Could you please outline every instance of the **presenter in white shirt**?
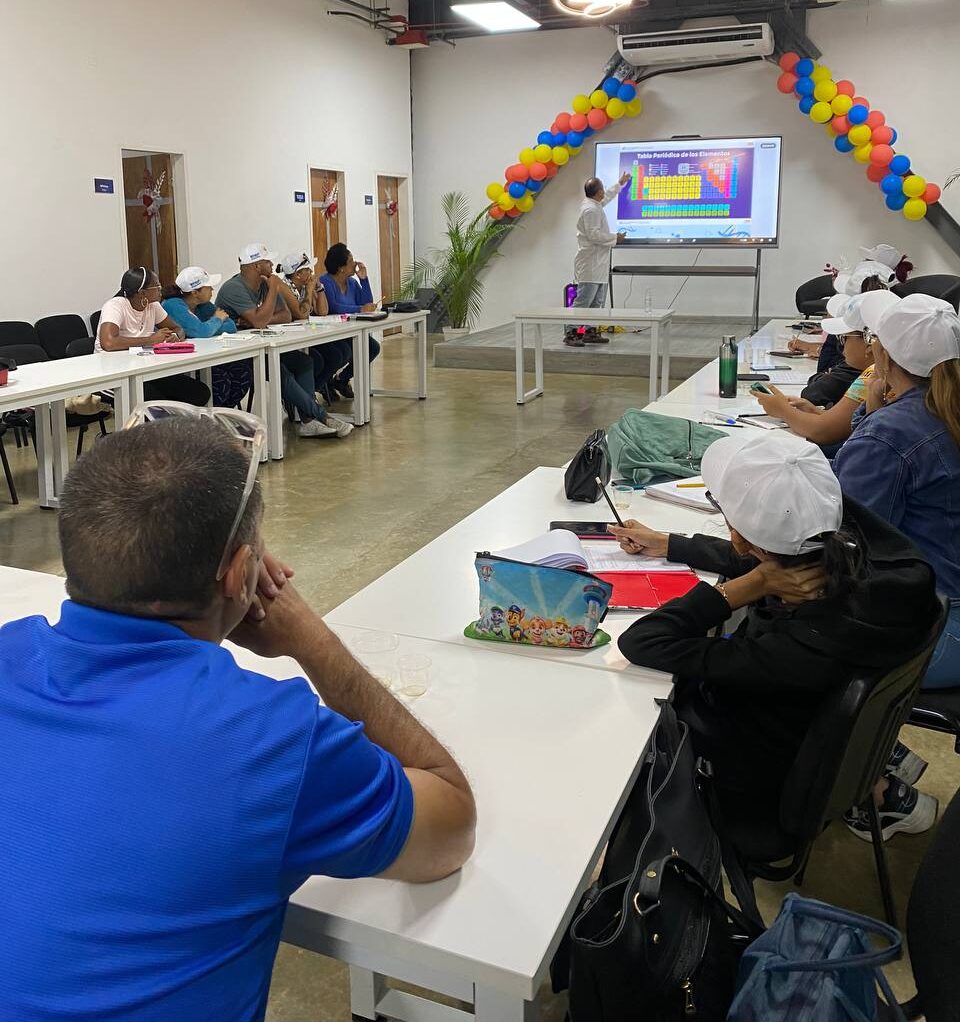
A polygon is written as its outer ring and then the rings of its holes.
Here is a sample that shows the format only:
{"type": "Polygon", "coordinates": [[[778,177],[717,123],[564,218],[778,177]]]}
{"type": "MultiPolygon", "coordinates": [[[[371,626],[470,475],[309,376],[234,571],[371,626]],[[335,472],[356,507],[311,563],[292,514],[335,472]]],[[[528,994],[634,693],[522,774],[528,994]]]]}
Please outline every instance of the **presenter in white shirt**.
{"type": "MultiPolygon", "coordinates": [[[[597,177],[586,181],[584,187],[585,197],[579,208],[577,223],[578,250],[574,266],[574,278],[577,288],[577,296],[572,305],[576,308],[602,308],[606,301],[611,249],[625,238],[625,234],[611,232],[602,207],[614,198],[630,179],[629,173],[625,172],[616,183],[606,188],[597,177]]],[[[593,327],[570,327],[563,338],[566,345],[582,347],[586,343],[607,343],[607,338],[602,337],[593,327]]]]}

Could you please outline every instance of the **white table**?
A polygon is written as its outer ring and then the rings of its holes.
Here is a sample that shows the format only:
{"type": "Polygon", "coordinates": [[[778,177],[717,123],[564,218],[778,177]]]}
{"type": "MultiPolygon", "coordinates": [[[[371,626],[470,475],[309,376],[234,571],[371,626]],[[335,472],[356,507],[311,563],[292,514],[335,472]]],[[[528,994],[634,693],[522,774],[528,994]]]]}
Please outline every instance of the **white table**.
{"type": "Polygon", "coordinates": [[[367,374],[367,387],[363,388],[364,402],[364,422],[369,422],[371,417],[371,396],[396,397],[423,400],[427,399],[427,337],[426,324],[429,313],[425,310],[411,313],[390,313],[388,317],[382,321],[366,323],[366,332],[363,343],[364,347],[363,361],[367,374]],[[417,387],[413,390],[394,390],[373,388],[371,378],[372,374],[369,355],[369,339],[376,334],[382,346],[384,339],[383,331],[398,327],[414,327],[417,364],[417,387]]]}
{"type": "Polygon", "coordinates": [[[651,328],[649,379],[649,401],[655,401],[658,395],[658,374],[661,379],[660,389],[665,393],[669,386],[670,350],[670,322],[674,314],[672,309],[653,310],[648,312],[638,309],[592,309],[551,307],[519,313],[515,315],[516,404],[523,404],[543,394],[544,384],[542,326],[546,324],[580,325],[587,321],[592,324],[634,326],[649,324],[651,328]],[[534,328],[535,376],[535,387],[528,391],[524,390],[524,356],[525,328],[529,326],[534,328]],[[662,367],[660,361],[662,339],[662,367]]]}

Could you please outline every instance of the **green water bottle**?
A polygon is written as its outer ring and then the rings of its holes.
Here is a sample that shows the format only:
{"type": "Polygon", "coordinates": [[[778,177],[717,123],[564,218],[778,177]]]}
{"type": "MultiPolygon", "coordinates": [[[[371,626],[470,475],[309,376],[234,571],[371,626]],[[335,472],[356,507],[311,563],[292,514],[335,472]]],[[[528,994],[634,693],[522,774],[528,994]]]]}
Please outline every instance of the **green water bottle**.
{"type": "Polygon", "coordinates": [[[723,398],[731,398],[736,397],[737,391],[738,358],[737,342],[735,335],[723,335],[719,351],[719,396],[723,398]]]}

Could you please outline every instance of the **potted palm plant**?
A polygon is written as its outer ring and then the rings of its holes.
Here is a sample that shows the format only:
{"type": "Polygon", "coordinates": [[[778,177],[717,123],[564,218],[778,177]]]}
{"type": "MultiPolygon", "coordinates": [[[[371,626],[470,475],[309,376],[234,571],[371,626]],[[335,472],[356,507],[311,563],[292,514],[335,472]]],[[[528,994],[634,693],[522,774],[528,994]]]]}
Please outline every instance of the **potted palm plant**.
{"type": "Polygon", "coordinates": [[[429,250],[416,259],[403,276],[398,298],[415,298],[419,289],[428,288],[435,292],[440,308],[441,322],[446,321],[443,331],[446,336],[467,334],[476,323],[483,305],[483,271],[497,254],[497,242],[512,225],[513,221],[499,221],[490,218],[485,210],[477,215],[472,215],[467,198],[460,191],[443,194],[441,201],[445,222],[446,247],[429,250]]]}

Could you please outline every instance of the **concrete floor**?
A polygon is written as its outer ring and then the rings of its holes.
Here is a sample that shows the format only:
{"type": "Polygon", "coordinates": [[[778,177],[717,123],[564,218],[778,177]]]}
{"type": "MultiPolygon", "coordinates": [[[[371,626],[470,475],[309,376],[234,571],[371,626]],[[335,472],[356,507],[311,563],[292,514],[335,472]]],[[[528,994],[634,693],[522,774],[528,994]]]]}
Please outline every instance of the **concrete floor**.
{"type": "MultiPolygon", "coordinates": [[[[643,406],[647,389],[646,379],[561,375],[548,376],[545,396],[521,408],[515,404],[512,373],[451,369],[429,369],[429,400],[374,399],[374,422],[342,441],[289,439],[285,461],[265,466],[260,475],[268,511],[265,526],[269,547],[296,567],[300,588],[321,613],[331,609],[536,466],[563,464],[593,428],[609,426],[625,408],[643,406]]],[[[329,959],[283,945],[277,958],[268,1013],[268,1022],[344,1022],[350,1018],[346,969],[329,959]]],[[[21,506],[12,508],[0,479],[0,564],[60,573],[55,514],[37,509],[33,451],[15,451],[10,433],[5,440],[21,493],[21,506]]],[[[870,847],[835,825],[818,841],[802,893],[878,917],[882,915],[870,847]]],[[[958,761],[948,737],[909,730],[904,739],[931,764],[920,786],[946,803],[958,787],[958,761]]],[[[929,837],[896,835],[887,846],[901,918],[913,876],[929,837]]],[[[379,368],[391,387],[412,387],[415,373],[410,345],[389,337],[379,368]]],[[[770,919],[792,884],[757,884],[763,914],[770,919]]],[[[901,999],[912,994],[908,965],[900,962],[888,972],[901,999]]],[[[544,1022],[560,1022],[565,1012],[564,998],[544,997],[544,1022]]]]}

